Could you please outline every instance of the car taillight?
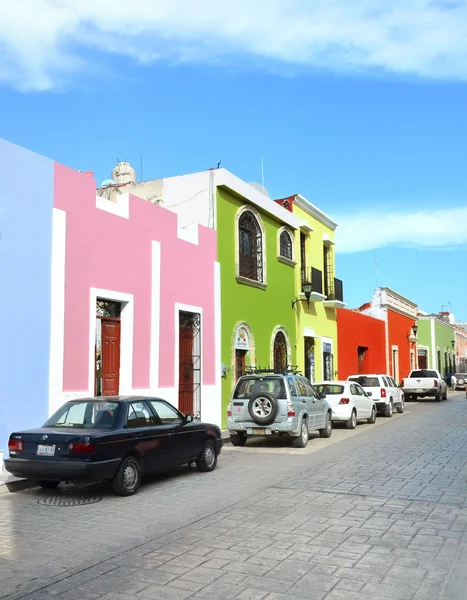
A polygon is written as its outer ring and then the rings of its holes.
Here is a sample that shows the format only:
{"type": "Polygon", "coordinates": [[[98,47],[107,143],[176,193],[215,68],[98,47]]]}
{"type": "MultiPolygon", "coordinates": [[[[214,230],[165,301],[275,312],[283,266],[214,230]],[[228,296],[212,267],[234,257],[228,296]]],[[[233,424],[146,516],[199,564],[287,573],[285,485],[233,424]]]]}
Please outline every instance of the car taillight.
{"type": "Polygon", "coordinates": [[[385,398],[386,396],[386,392],[385,388],[381,388],[381,398],[385,398]]]}
{"type": "Polygon", "coordinates": [[[294,403],[289,402],[288,405],[288,417],[292,417],[295,416],[295,408],[293,404],[294,403]]]}
{"type": "Polygon", "coordinates": [[[227,408],[227,416],[230,417],[232,416],[231,404],[229,404],[227,408]]]}
{"type": "Polygon", "coordinates": [[[95,449],[95,445],[92,443],[80,442],[76,443],[70,442],[68,447],[70,452],[76,454],[90,454],[94,453],[95,449]]]}
{"type": "Polygon", "coordinates": [[[349,398],[341,398],[339,402],[339,404],[349,404],[350,400],[349,398]]]}
{"type": "Polygon", "coordinates": [[[8,447],[9,451],[12,452],[20,452],[24,451],[24,444],[23,440],[9,440],[8,447]]]}
{"type": "Polygon", "coordinates": [[[436,380],[434,380],[434,387],[438,387],[438,381],[436,380]]]}

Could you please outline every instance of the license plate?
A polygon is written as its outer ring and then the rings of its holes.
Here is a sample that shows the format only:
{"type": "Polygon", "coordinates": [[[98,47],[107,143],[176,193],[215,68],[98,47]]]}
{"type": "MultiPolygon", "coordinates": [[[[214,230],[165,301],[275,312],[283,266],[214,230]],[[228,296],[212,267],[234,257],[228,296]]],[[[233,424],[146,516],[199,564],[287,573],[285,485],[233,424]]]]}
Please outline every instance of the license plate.
{"type": "Polygon", "coordinates": [[[36,454],[39,456],[54,456],[55,452],[55,445],[38,445],[36,454]]]}
{"type": "Polygon", "coordinates": [[[264,429],[253,429],[252,432],[253,435],[264,435],[266,434],[266,430],[264,429]]]}
{"type": "Polygon", "coordinates": [[[422,389],[417,389],[416,392],[418,393],[422,393],[425,391],[422,389]]]}

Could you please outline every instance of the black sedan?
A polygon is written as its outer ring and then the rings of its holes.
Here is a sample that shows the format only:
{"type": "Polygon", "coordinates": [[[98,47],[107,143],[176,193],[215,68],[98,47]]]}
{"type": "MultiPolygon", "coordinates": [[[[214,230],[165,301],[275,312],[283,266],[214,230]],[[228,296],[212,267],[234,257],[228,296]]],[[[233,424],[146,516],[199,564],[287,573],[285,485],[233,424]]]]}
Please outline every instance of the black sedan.
{"type": "Polygon", "coordinates": [[[110,480],[115,494],[127,496],[138,491],[142,474],[162,470],[176,466],[195,463],[200,471],[207,472],[214,470],[223,444],[219,427],[194,421],[191,415],[185,416],[167,402],[158,398],[121,396],[117,397],[95,397],[66,402],[41,428],[12,433],[9,440],[9,458],[5,459],[5,469],[15,476],[36,480],[42,488],[55,488],[61,481],[82,482],[110,480]]]}

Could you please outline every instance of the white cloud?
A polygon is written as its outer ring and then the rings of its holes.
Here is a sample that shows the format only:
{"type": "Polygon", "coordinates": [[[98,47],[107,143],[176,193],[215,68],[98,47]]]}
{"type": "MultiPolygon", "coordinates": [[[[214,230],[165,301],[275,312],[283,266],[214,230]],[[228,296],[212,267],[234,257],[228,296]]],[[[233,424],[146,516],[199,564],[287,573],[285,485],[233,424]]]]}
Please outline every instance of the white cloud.
{"type": "Polygon", "coordinates": [[[377,212],[365,213],[343,216],[338,220],[339,226],[336,232],[336,247],[338,252],[345,253],[352,253],[393,246],[431,249],[447,249],[467,244],[467,207],[450,209],[430,210],[408,213],[394,213],[382,214],[377,212]]]}
{"type": "Polygon", "coordinates": [[[0,23],[0,79],[20,89],[50,89],[68,79],[78,70],[93,69],[96,65],[83,59],[93,50],[130,57],[143,62],[162,60],[190,62],[215,62],[229,58],[235,60],[264,59],[279,63],[349,71],[382,71],[433,78],[467,79],[467,0],[234,0],[0,0],[2,16],[0,23]]]}

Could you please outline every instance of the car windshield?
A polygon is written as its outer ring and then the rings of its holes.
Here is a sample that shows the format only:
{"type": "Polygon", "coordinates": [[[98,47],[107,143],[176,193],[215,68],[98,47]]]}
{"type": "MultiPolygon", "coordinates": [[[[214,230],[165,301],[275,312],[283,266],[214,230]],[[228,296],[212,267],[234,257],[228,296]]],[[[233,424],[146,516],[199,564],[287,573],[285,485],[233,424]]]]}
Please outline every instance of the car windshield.
{"type": "Polygon", "coordinates": [[[329,385],[315,384],[315,386],[314,386],[318,393],[323,393],[327,395],[340,395],[344,393],[344,386],[340,385],[329,385]]]}
{"type": "Polygon", "coordinates": [[[234,394],[234,399],[250,398],[252,394],[264,392],[272,394],[275,398],[282,399],[287,398],[284,381],[281,377],[266,377],[262,378],[258,377],[243,377],[238,382],[234,394]]]}
{"type": "Polygon", "coordinates": [[[361,376],[357,377],[352,377],[348,379],[355,382],[356,382],[361,386],[365,388],[376,387],[380,387],[379,381],[377,377],[372,377],[361,376]]]}
{"type": "Polygon", "coordinates": [[[115,420],[118,407],[118,403],[114,402],[98,401],[73,401],[65,404],[53,415],[49,418],[43,427],[72,428],[113,429],[115,420]]]}
{"type": "Polygon", "coordinates": [[[437,374],[435,371],[422,369],[424,370],[420,370],[412,371],[412,372],[410,376],[412,378],[437,378],[437,374]]]}
{"type": "Polygon", "coordinates": [[[467,378],[467,374],[465,373],[456,373],[454,376],[457,378],[465,378],[463,379],[467,378]]]}

